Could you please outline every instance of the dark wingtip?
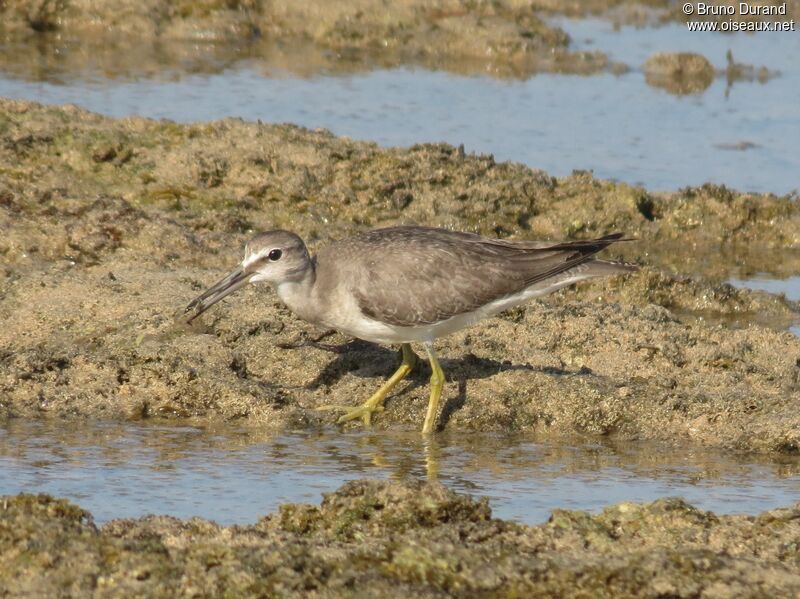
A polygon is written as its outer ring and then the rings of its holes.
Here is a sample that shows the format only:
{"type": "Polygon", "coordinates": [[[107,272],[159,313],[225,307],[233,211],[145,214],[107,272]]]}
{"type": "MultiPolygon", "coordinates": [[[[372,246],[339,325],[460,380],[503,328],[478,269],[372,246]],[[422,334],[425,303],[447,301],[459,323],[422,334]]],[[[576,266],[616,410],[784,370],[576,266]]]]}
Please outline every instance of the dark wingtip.
{"type": "Polygon", "coordinates": [[[597,239],[597,241],[610,241],[614,242],[621,241],[638,241],[638,238],[629,237],[625,237],[625,232],[617,232],[610,234],[606,235],[597,239]]]}
{"type": "Polygon", "coordinates": [[[622,241],[636,241],[636,238],[626,238],[624,232],[616,232],[597,238],[581,240],[565,241],[546,248],[550,250],[576,250],[585,253],[596,253],[614,243],[622,241]]]}

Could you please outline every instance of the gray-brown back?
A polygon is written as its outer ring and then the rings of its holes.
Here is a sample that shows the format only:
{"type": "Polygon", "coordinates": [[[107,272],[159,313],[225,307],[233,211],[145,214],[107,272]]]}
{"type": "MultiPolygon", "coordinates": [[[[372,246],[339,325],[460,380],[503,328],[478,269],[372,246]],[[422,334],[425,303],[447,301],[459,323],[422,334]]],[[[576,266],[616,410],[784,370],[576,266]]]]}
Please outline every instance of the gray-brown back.
{"type": "MultiPolygon", "coordinates": [[[[316,257],[319,291],[326,295],[335,285],[346,284],[355,297],[362,312],[369,317],[395,326],[416,326],[432,324],[462,313],[470,312],[495,300],[518,293],[534,284],[559,275],[592,259],[594,254],[621,238],[620,233],[593,240],[556,243],[489,239],[473,234],[426,227],[402,226],[374,230],[351,238],[333,243],[321,250],[316,257]]],[[[627,269],[620,265],[620,272],[627,269]]]]}

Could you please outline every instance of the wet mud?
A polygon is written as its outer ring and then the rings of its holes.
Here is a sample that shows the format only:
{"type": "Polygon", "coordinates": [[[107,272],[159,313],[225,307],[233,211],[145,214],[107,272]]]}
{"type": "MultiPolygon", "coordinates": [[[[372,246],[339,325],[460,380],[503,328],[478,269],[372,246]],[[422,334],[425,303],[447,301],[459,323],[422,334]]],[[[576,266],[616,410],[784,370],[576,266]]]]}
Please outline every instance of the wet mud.
{"type": "Polygon", "coordinates": [[[287,504],[252,525],[224,527],[198,518],[184,521],[165,516],[113,521],[98,529],[88,512],[69,502],[44,495],[0,497],[0,593],[12,596],[175,596],[373,596],[380,597],[509,596],[676,597],[793,596],[800,591],[800,504],[751,516],[719,516],[695,508],[678,499],[665,499],[646,504],[621,503],[594,515],[581,511],[555,510],[547,523],[534,527],[493,519],[485,501],[457,494],[433,483],[388,483],[361,480],[351,482],[325,497],[320,505],[287,504]]]}
{"type": "MultiPolygon", "coordinates": [[[[494,430],[686,441],[745,450],[797,453],[800,446],[800,339],[781,329],[797,319],[798,304],[777,296],[734,288],[722,282],[733,274],[797,272],[800,255],[800,207],[793,197],[745,194],[712,185],[665,194],[600,180],[580,171],[565,179],[442,144],[387,150],[317,131],[233,120],[185,125],[134,118],[113,120],[72,108],[0,100],[0,338],[0,413],[8,417],[192,418],[204,421],[237,419],[272,430],[332,423],[336,415],[315,409],[326,404],[358,404],[398,365],[397,351],[332,334],[323,341],[337,351],[302,342],[320,333],[294,317],[267,286],[251,286],[217,306],[191,328],[176,318],[188,301],[234,266],[252,232],[281,227],[299,232],[312,247],[372,227],[401,223],[436,225],[510,238],[557,239],[591,237],[620,229],[636,239],[606,251],[607,256],[637,261],[643,267],[639,273],[578,286],[437,342],[447,380],[438,427],[447,430],[494,430]]],[[[429,369],[423,363],[389,401],[374,427],[419,429],[427,403],[429,369]]]]}

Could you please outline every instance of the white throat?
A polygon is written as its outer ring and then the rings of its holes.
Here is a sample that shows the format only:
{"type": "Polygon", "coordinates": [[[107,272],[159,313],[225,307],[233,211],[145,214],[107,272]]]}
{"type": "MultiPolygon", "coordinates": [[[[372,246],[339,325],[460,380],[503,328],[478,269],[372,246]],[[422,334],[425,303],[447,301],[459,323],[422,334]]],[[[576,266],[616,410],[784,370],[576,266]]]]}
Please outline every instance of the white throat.
{"type": "Polygon", "coordinates": [[[315,308],[316,305],[312,296],[315,277],[313,270],[310,270],[303,278],[298,281],[284,281],[273,284],[278,296],[286,305],[289,309],[302,319],[314,323],[319,321],[315,308]]]}

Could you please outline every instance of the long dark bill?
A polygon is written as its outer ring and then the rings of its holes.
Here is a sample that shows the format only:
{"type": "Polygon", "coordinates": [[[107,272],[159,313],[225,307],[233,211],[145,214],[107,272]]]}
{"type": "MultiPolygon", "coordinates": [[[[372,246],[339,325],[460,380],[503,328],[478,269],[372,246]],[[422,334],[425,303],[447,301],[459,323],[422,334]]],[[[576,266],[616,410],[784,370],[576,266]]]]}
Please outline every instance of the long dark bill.
{"type": "Polygon", "coordinates": [[[245,272],[241,266],[240,266],[189,303],[185,310],[186,314],[194,309],[194,313],[187,317],[186,322],[191,322],[213,305],[225,297],[234,292],[247,283],[254,273],[245,272]]]}

